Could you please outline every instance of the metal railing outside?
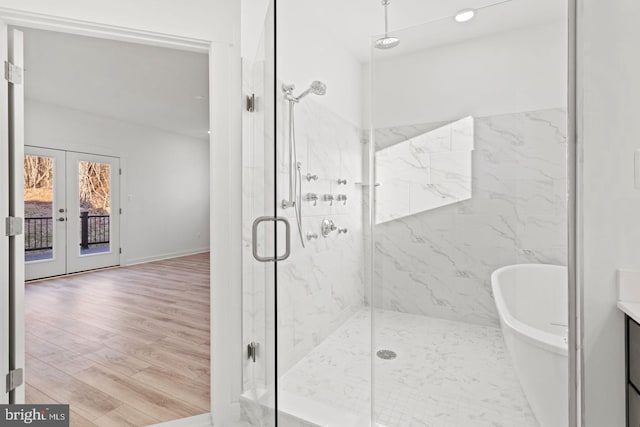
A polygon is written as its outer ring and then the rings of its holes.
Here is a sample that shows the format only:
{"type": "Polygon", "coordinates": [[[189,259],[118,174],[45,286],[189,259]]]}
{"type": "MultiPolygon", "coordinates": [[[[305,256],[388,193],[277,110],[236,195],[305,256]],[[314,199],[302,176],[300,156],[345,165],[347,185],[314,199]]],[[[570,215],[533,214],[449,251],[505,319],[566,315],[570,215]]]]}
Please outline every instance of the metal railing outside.
{"type": "MultiPolygon", "coordinates": [[[[49,250],[53,248],[53,217],[32,217],[24,219],[25,239],[25,252],[44,250],[49,250]]],[[[81,248],[87,249],[94,245],[107,244],[110,242],[110,215],[91,215],[87,212],[83,212],[80,217],[81,233],[81,248]]]]}

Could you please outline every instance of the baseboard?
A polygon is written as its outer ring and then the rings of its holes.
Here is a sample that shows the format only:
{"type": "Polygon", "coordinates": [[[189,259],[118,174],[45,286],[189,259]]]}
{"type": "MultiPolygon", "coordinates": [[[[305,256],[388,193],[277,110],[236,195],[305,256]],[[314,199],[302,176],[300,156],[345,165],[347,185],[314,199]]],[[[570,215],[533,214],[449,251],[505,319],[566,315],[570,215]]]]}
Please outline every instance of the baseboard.
{"type": "Polygon", "coordinates": [[[164,260],[186,256],[199,254],[209,252],[210,248],[202,248],[165,254],[161,254],[148,257],[139,258],[135,258],[130,260],[126,260],[122,265],[125,266],[129,266],[151,262],[164,260]]]}
{"type": "Polygon", "coordinates": [[[148,427],[211,427],[213,426],[211,414],[209,413],[199,415],[181,419],[155,424],[148,427]]]}

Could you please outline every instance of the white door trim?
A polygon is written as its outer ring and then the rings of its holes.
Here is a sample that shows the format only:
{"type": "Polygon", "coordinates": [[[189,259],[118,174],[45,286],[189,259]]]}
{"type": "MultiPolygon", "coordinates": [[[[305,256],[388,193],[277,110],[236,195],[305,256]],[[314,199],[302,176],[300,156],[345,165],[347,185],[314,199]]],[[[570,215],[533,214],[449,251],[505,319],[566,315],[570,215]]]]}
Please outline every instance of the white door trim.
{"type": "MultiPolygon", "coordinates": [[[[9,216],[9,195],[10,191],[9,166],[9,142],[8,101],[0,103],[0,194],[3,194],[0,198],[0,379],[4,379],[9,370],[9,343],[10,337],[9,318],[10,314],[9,295],[9,288],[10,284],[9,275],[10,256],[9,247],[10,238],[7,236],[5,218],[9,216]]],[[[0,61],[8,60],[8,29],[6,23],[0,21],[0,61]]],[[[8,84],[3,80],[0,84],[0,99],[8,100],[8,84]]],[[[0,389],[0,404],[9,404],[9,394],[0,389]]],[[[0,381],[0,387],[4,385],[4,381],[0,381]]]]}
{"type": "MultiPolygon", "coordinates": [[[[12,238],[10,244],[11,260],[10,294],[11,314],[11,324],[10,343],[12,359],[12,366],[17,369],[25,367],[25,339],[22,330],[22,324],[24,320],[24,287],[25,275],[24,252],[24,230],[23,233],[12,238]]],[[[11,114],[10,157],[13,186],[10,193],[10,215],[19,218],[24,218],[23,183],[24,159],[24,84],[12,84],[9,89],[10,93],[9,102],[11,114]]],[[[16,66],[24,69],[24,42],[23,33],[16,29],[9,29],[8,57],[10,62],[16,66]]],[[[24,383],[15,388],[10,397],[11,402],[23,402],[25,397],[25,387],[24,383]]]]}
{"type": "MultiPolygon", "coordinates": [[[[121,27],[0,7],[0,19],[11,25],[121,41],[209,54],[211,147],[211,236],[226,235],[239,245],[242,237],[241,227],[237,227],[237,218],[241,218],[241,203],[235,200],[242,193],[241,180],[226,179],[214,179],[214,170],[217,178],[236,169],[241,170],[240,129],[241,106],[240,45],[229,41],[201,40],[170,34],[157,33],[133,28],[121,27]],[[235,198],[232,206],[225,204],[229,197],[235,198]]],[[[215,408],[211,419],[216,426],[232,425],[240,420],[239,400],[240,394],[235,392],[240,386],[243,373],[238,369],[229,369],[228,361],[221,357],[214,357],[215,349],[219,348],[222,355],[228,352],[242,355],[239,344],[241,340],[241,296],[238,290],[241,289],[240,273],[241,257],[226,247],[224,257],[211,256],[211,382],[211,409],[215,408]],[[220,323],[226,328],[214,329],[220,323]]],[[[234,28],[230,40],[239,40],[239,28],[234,28]]],[[[239,6],[233,5],[234,19],[239,20],[239,6]]],[[[221,9],[229,8],[229,0],[227,5],[221,4],[221,9]]],[[[24,331],[24,319],[19,327],[24,331]]]]}
{"type": "Polygon", "coordinates": [[[208,53],[212,41],[146,31],[67,18],[19,10],[10,8],[0,7],[0,15],[7,24],[37,29],[55,31],[72,34],[88,36],[106,39],[137,43],[203,53],[208,53]]]}

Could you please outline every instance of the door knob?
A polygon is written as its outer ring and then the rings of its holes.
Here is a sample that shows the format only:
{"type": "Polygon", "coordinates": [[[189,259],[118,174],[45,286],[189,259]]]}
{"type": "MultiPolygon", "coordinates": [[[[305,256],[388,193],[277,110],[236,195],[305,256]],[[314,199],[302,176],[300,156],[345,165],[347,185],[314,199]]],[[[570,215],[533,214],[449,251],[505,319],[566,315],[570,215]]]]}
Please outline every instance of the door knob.
{"type": "Polygon", "coordinates": [[[57,221],[62,222],[63,222],[67,219],[63,217],[59,217],[57,220],[57,221]]]}

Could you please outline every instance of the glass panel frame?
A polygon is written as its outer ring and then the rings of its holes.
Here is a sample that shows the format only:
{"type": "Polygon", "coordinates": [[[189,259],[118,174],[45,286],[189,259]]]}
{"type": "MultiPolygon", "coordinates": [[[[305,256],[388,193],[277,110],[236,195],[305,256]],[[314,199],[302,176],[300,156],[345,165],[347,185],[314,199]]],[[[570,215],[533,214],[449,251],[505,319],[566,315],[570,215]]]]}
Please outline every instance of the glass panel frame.
{"type": "MultiPolygon", "coordinates": [[[[423,289],[428,283],[434,283],[436,276],[446,269],[450,272],[451,282],[442,281],[443,287],[430,290],[434,306],[430,310],[432,316],[446,319],[450,323],[455,313],[447,313],[446,308],[460,303],[460,297],[455,295],[458,291],[472,296],[472,289],[469,285],[476,277],[486,281],[482,285],[486,304],[478,305],[490,307],[496,304],[491,296],[491,284],[489,280],[493,271],[509,264],[546,263],[568,266],[571,275],[575,268],[575,258],[570,255],[575,234],[571,234],[571,227],[575,226],[574,211],[571,208],[571,200],[575,200],[575,188],[572,187],[576,151],[571,149],[574,142],[571,128],[573,123],[571,94],[564,99],[562,95],[569,91],[572,80],[564,62],[562,67],[553,68],[558,71],[554,84],[563,80],[563,88],[558,90],[557,99],[563,99],[556,107],[518,110],[518,106],[478,115],[464,102],[468,102],[468,93],[458,93],[450,88],[439,87],[460,104],[457,113],[448,117],[439,117],[422,122],[397,120],[397,125],[388,121],[382,126],[375,119],[384,116],[385,107],[393,108],[390,102],[380,100],[386,88],[387,93],[393,88],[393,97],[386,98],[388,100],[394,97],[408,105],[418,105],[418,102],[428,102],[438,96],[430,96],[428,91],[411,88],[412,93],[392,78],[388,69],[376,70],[377,64],[393,62],[399,53],[372,49],[371,100],[372,121],[371,128],[372,139],[370,182],[379,182],[375,179],[375,146],[382,147],[391,133],[404,136],[407,141],[428,130],[430,125],[442,126],[443,121],[452,122],[466,115],[474,115],[477,119],[475,130],[477,132],[473,168],[480,168],[473,172],[472,199],[485,198],[485,204],[505,203],[504,213],[493,218],[504,218],[509,215],[508,209],[528,218],[545,216],[548,221],[536,223],[542,228],[534,233],[530,225],[536,221],[525,221],[510,231],[521,246],[517,248],[517,255],[509,254],[505,248],[501,259],[494,262],[481,261],[478,264],[487,270],[479,275],[475,266],[464,263],[473,259],[486,259],[490,246],[499,247],[500,237],[492,237],[490,232],[476,232],[492,219],[487,211],[484,220],[478,220],[470,227],[468,220],[479,210],[462,201],[457,207],[435,209],[428,222],[420,221],[420,213],[398,220],[403,223],[404,234],[396,230],[398,239],[392,238],[390,224],[377,224],[373,226],[373,240],[370,257],[377,283],[373,283],[376,312],[372,321],[376,344],[372,351],[383,350],[388,342],[389,330],[393,328],[394,319],[377,309],[399,307],[399,289],[393,288],[393,283],[401,283],[401,273],[410,281],[409,276],[422,281],[423,289]],[[485,159],[497,159],[492,157],[487,141],[500,141],[500,135],[512,135],[514,153],[516,149],[529,149],[528,159],[536,157],[553,164],[545,166],[550,173],[546,192],[545,187],[537,187],[544,179],[535,177],[535,169],[526,165],[512,168],[510,172],[496,167],[493,174],[496,182],[489,183],[477,178],[487,166],[485,159]],[[393,246],[402,251],[406,262],[394,266],[389,250],[393,246]],[[550,213],[544,210],[547,208],[534,200],[546,199],[550,193],[556,207],[548,206],[550,209],[557,209],[550,213]],[[483,249],[483,255],[473,255],[478,246],[473,239],[490,244],[483,249]],[[449,260],[439,263],[429,252],[434,250],[449,260]],[[515,201],[512,204],[505,195],[510,194],[515,201]],[[413,123],[404,132],[401,126],[413,123]],[[508,116],[510,113],[515,117],[510,121],[508,116]],[[419,128],[421,130],[415,134],[409,134],[419,128]],[[531,144],[536,137],[538,144],[531,144]],[[518,127],[515,133],[510,127],[518,127]],[[442,213],[451,210],[449,216],[442,213]],[[487,138],[488,132],[496,131],[487,138]],[[466,261],[459,261],[463,255],[466,261]]],[[[562,324],[562,326],[544,327],[541,329],[552,330],[558,336],[558,353],[564,353],[564,357],[555,360],[558,371],[552,375],[559,382],[555,386],[560,391],[560,402],[554,409],[532,396],[534,391],[523,382],[525,402],[532,404],[530,414],[519,414],[518,425],[536,425],[536,418],[544,423],[551,412],[556,418],[568,423],[575,419],[575,373],[566,356],[575,358],[575,331],[566,331],[567,325],[575,327],[575,322],[569,319],[576,302],[570,294],[576,285],[567,277],[567,267],[560,274],[558,300],[562,302],[555,315],[550,316],[561,320],[551,321],[552,325],[562,324]]],[[[389,403],[392,399],[387,390],[390,386],[384,375],[388,376],[388,362],[376,359],[374,377],[374,420],[385,425],[394,425],[389,410],[389,403]]],[[[415,48],[430,30],[436,31],[439,25],[457,25],[461,29],[465,28],[454,22],[452,17],[393,32],[388,35],[399,38],[406,48],[415,48]]],[[[453,418],[438,418],[440,422],[450,422],[446,425],[470,425],[457,402],[465,401],[465,410],[471,406],[468,401],[474,394],[469,391],[450,401],[451,408],[444,410],[442,415],[453,418]]],[[[503,348],[503,356],[512,359],[511,363],[522,364],[511,352],[520,345],[507,328],[500,332],[501,340],[497,341],[503,348]]],[[[459,360],[456,373],[464,375],[463,356],[450,346],[450,358],[459,360]]],[[[473,86],[464,81],[459,70],[450,70],[457,75],[460,91],[473,90],[473,86]]],[[[562,29],[552,34],[569,34],[566,15],[556,22],[562,22],[562,29]]],[[[411,307],[405,299],[405,309],[415,315],[424,314],[417,304],[411,307]]],[[[501,323],[501,312],[486,326],[494,328],[501,323]]],[[[515,164],[516,155],[500,157],[503,166],[511,161],[515,164]]],[[[511,13],[519,2],[510,2],[501,13],[511,13]]],[[[479,62],[471,69],[480,72],[487,65],[479,62]]],[[[408,321],[401,322],[404,332],[413,328],[408,321]]],[[[420,299],[415,288],[411,297],[414,302],[420,299]]],[[[438,325],[432,321],[427,328],[438,331],[438,325]]],[[[520,299],[526,296],[526,291],[521,289],[516,294],[520,299]]],[[[444,394],[437,392],[437,387],[431,385],[432,396],[444,394]]],[[[446,340],[438,345],[444,351],[447,349],[446,340]]],[[[468,354],[480,355],[467,345],[468,354]]],[[[431,358],[429,363],[437,365],[441,360],[431,358]]],[[[459,55],[463,55],[459,44],[454,45],[459,55]]],[[[513,87],[514,98],[522,87],[513,87]]],[[[372,210],[380,202],[371,194],[375,201],[372,205],[372,210]]],[[[568,42],[565,38],[558,39],[558,45],[568,42]]],[[[539,354],[539,360],[544,360],[549,354],[539,354]]],[[[507,415],[494,414],[495,421],[507,415]]],[[[570,0],[564,5],[572,13],[570,0]]],[[[475,395],[483,395],[481,389],[475,390],[475,395]]],[[[567,60],[566,49],[563,51],[563,61],[567,60]]],[[[493,5],[486,8],[501,8],[501,5],[493,5]]],[[[430,395],[424,389],[420,396],[430,395]]],[[[420,72],[415,66],[410,73],[420,72]]],[[[500,224],[493,224],[494,229],[500,229],[500,224]]],[[[418,414],[421,411],[410,410],[409,413],[418,414]]],[[[441,371],[447,371],[444,365],[439,367],[441,371]]],[[[422,77],[429,82],[429,74],[422,77]]],[[[545,309],[554,304],[544,304],[545,309]]],[[[516,282],[523,286],[523,279],[516,282]]],[[[396,390],[396,397],[403,392],[396,390]]],[[[547,302],[556,301],[554,296],[547,302]]],[[[455,331],[449,331],[451,335],[456,335],[455,331]]],[[[433,61],[432,68],[438,68],[433,61]]],[[[434,90],[439,86],[431,85],[434,90]]],[[[413,329],[421,330],[417,325],[413,329]]],[[[415,346],[416,340],[410,340],[415,346]]],[[[521,156],[520,161],[528,156],[521,156]]]]}

